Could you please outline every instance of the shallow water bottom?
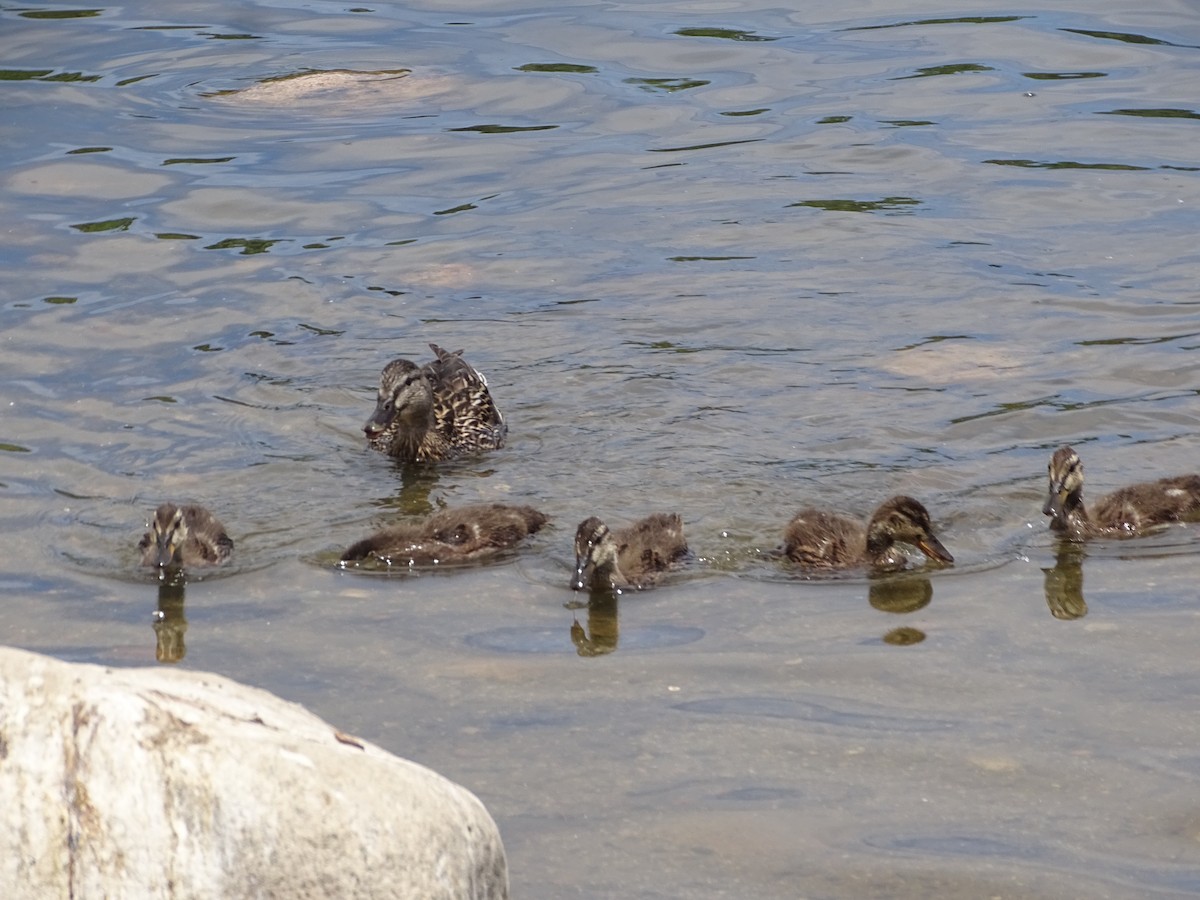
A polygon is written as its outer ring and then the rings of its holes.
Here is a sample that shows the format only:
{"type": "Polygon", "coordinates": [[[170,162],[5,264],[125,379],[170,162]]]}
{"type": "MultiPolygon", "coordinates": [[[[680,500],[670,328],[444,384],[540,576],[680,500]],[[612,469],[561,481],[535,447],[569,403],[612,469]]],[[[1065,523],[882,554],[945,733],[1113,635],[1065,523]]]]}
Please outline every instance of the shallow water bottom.
{"type": "MultiPolygon", "coordinates": [[[[568,589],[533,579],[524,560],[475,570],[397,577],[364,576],[287,561],[253,572],[189,584],[181,610],[164,603],[186,654],[180,665],[218,671],[304,704],[342,729],[434,768],[479,794],[499,824],[509,853],[514,897],[1062,897],[1186,896],[1200,893],[1200,805],[1192,788],[1200,771],[1195,718],[1178,714],[1198,688],[1192,650],[1194,575],[1188,555],[1140,558],[1131,544],[1093,554],[1075,574],[1086,605],[1082,618],[1057,618],[1045,593],[1055,558],[1047,549],[987,572],[938,572],[929,604],[901,615],[871,607],[866,583],[702,577],[572,611],[568,589]],[[902,626],[917,642],[899,647],[883,639],[902,626]],[[278,584],[304,585],[290,598],[276,595],[278,584]]],[[[82,585],[45,583],[40,599],[15,600],[0,611],[0,625],[21,646],[71,658],[119,664],[153,664],[163,627],[155,628],[155,586],[95,579],[82,585]]]]}

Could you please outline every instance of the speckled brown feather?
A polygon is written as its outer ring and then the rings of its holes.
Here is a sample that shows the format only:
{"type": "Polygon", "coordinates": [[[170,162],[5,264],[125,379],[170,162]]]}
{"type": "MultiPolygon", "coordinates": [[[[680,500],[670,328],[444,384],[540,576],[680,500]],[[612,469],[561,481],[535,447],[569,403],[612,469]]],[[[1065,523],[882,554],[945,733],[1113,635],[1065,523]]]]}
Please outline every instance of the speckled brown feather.
{"type": "Polygon", "coordinates": [[[1069,446],[1064,445],[1054,453],[1048,466],[1049,490],[1042,512],[1051,518],[1050,528],[1074,539],[1105,536],[1118,537],[1136,536],[1163,523],[1200,519],[1200,475],[1192,474],[1165,478],[1122,488],[1102,498],[1090,510],[1085,506],[1083,496],[1083,466],[1078,454],[1069,446]]]}
{"type": "Polygon", "coordinates": [[[866,565],[877,571],[891,571],[907,568],[908,557],[897,544],[911,544],[932,560],[945,564],[953,563],[953,558],[933,532],[929,515],[924,506],[911,497],[897,495],[881,504],[867,524],[821,509],[810,508],[802,510],[790,521],[784,532],[784,552],[788,559],[807,569],[830,570],[866,565]]]}
{"type": "Polygon", "coordinates": [[[462,349],[451,354],[435,344],[429,344],[436,357],[420,369],[408,360],[393,360],[382,372],[376,409],[364,427],[369,445],[398,459],[414,462],[436,461],[502,447],[508,428],[491,397],[485,377],[462,359],[462,349]]]}
{"type": "Polygon", "coordinates": [[[571,585],[577,590],[586,587],[603,590],[627,587],[644,588],[649,586],[689,554],[679,514],[655,513],[613,533],[599,518],[591,517],[580,524],[575,538],[576,572],[571,585]]]}
{"type": "Polygon", "coordinates": [[[172,503],[164,503],[157,508],[150,530],[144,534],[138,545],[142,553],[142,565],[166,567],[176,566],[193,567],[216,565],[229,560],[233,550],[233,544],[220,521],[204,507],[196,505],[178,506],[172,503]]]}
{"type": "Polygon", "coordinates": [[[512,506],[498,503],[465,506],[438,511],[424,519],[392,526],[353,544],[342,556],[342,562],[354,562],[374,557],[395,565],[424,565],[428,564],[482,561],[514,547],[528,536],[537,532],[548,520],[547,516],[529,506],[512,506]]]}

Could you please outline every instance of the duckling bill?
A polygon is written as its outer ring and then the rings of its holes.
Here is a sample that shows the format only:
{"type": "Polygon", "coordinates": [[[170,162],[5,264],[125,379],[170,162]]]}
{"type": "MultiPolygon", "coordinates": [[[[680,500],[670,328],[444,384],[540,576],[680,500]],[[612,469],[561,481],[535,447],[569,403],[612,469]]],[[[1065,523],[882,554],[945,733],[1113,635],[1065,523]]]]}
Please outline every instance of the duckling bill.
{"type": "Polygon", "coordinates": [[[220,521],[208,510],[198,505],[179,506],[172,503],[164,503],[156,509],[150,530],[144,534],[138,545],[142,553],[142,566],[156,566],[161,569],[187,567],[199,567],[221,564],[229,559],[233,550],[233,544],[220,521]]]}
{"type": "Polygon", "coordinates": [[[529,506],[512,506],[499,503],[467,506],[441,510],[422,520],[391,526],[353,544],[341,557],[343,563],[357,562],[374,557],[390,565],[422,565],[481,562],[513,548],[527,537],[539,531],[549,520],[547,516],[529,506]]]}
{"type": "Polygon", "coordinates": [[[825,510],[810,508],[801,510],[785,528],[784,552],[788,559],[808,569],[823,570],[841,569],[864,565],[881,572],[902,570],[908,566],[908,559],[900,544],[910,544],[936,563],[953,564],[953,557],[934,533],[928,510],[912,497],[898,495],[881,504],[866,524],[825,510]]]}
{"type": "Polygon", "coordinates": [[[574,590],[590,589],[601,591],[625,588],[644,588],[651,585],[688,554],[681,516],[677,514],[656,513],[614,533],[598,517],[589,517],[578,526],[574,544],[576,565],[571,584],[574,590]]]}
{"type": "Polygon", "coordinates": [[[493,401],[485,377],[462,358],[462,349],[451,354],[435,344],[429,344],[436,357],[422,367],[406,359],[395,359],[382,370],[375,409],[362,428],[370,446],[404,462],[425,462],[451,459],[465,454],[500,448],[508,430],[503,418],[493,401]]]}
{"type": "Polygon", "coordinates": [[[1083,465],[1076,451],[1065,444],[1055,451],[1048,465],[1049,490],[1042,513],[1050,518],[1050,528],[1072,539],[1100,536],[1128,537],[1142,534],[1155,526],[1178,521],[1193,520],[1200,517],[1200,475],[1192,474],[1165,478],[1126,487],[1104,497],[1089,511],[1083,500],[1083,465]]]}

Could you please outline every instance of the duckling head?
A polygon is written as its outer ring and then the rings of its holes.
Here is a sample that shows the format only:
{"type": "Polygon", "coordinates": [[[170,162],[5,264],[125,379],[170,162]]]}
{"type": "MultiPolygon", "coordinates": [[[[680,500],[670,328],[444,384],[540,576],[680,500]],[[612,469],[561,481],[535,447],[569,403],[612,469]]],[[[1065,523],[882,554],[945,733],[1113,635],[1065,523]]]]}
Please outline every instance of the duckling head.
{"type": "Polygon", "coordinates": [[[143,565],[155,565],[161,569],[182,565],[181,549],[191,534],[182,509],[170,503],[164,503],[157,508],[153,522],[151,534],[146,536],[151,540],[143,539],[144,554],[143,565]]]}
{"type": "Polygon", "coordinates": [[[397,359],[388,364],[382,372],[376,408],[362,428],[368,439],[377,438],[388,432],[404,426],[418,426],[427,424],[432,411],[433,397],[428,371],[405,359],[397,359]]]}
{"type": "Polygon", "coordinates": [[[897,496],[884,503],[873,516],[868,527],[867,542],[868,552],[872,558],[888,563],[893,562],[888,552],[896,542],[910,544],[920,550],[925,556],[939,563],[950,564],[954,562],[953,557],[933,532],[929,513],[923,505],[912,497],[897,496]]]}
{"type": "Polygon", "coordinates": [[[1057,525],[1063,522],[1065,518],[1082,506],[1083,466],[1078,454],[1069,446],[1064,445],[1055,451],[1048,465],[1049,491],[1043,509],[1043,514],[1052,518],[1052,525],[1057,525]]]}
{"type": "Polygon", "coordinates": [[[574,543],[576,566],[571,585],[574,590],[582,590],[601,573],[611,571],[617,565],[618,545],[607,525],[597,517],[589,517],[578,526],[574,543]]]}

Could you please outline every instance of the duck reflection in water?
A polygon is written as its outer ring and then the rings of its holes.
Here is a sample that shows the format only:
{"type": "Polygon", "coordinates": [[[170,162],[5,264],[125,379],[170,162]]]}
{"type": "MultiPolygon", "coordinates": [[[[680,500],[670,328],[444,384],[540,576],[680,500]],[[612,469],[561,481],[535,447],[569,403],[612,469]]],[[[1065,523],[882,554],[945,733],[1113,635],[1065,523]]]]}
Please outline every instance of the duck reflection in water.
{"type": "Polygon", "coordinates": [[[158,593],[158,602],[153,621],[153,629],[156,636],[156,660],[161,663],[179,663],[186,654],[185,636],[188,626],[184,613],[184,599],[185,583],[182,578],[169,578],[160,582],[158,593]]]}
{"type": "Polygon", "coordinates": [[[579,656],[584,657],[593,657],[605,655],[617,650],[619,634],[618,605],[619,601],[616,593],[611,591],[592,592],[587,608],[587,623],[586,628],[575,618],[572,623],[570,631],[571,640],[579,656]]]}
{"type": "Polygon", "coordinates": [[[905,614],[915,612],[929,605],[933,595],[933,588],[930,579],[922,576],[914,577],[883,577],[873,576],[869,590],[869,602],[872,607],[881,611],[896,614],[905,614]]]}
{"type": "Polygon", "coordinates": [[[1087,614],[1088,609],[1083,593],[1083,573],[1082,564],[1087,555],[1085,545],[1073,540],[1063,539],[1058,542],[1054,567],[1043,569],[1045,577],[1044,583],[1045,599],[1052,616],[1061,620],[1079,619],[1087,614]]]}
{"type": "MultiPolygon", "coordinates": [[[[933,597],[933,587],[930,578],[917,574],[891,574],[873,573],[867,599],[872,607],[883,612],[900,615],[916,612],[928,606],[933,597]]],[[[912,626],[901,626],[888,631],[881,639],[886,643],[901,646],[907,646],[922,642],[926,636],[925,632],[912,626]]]]}

